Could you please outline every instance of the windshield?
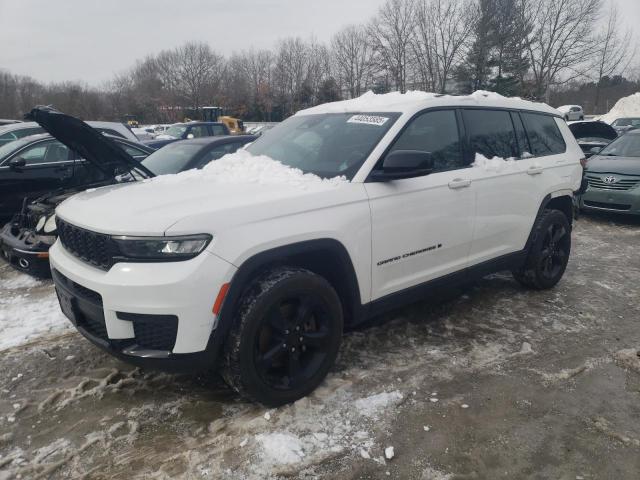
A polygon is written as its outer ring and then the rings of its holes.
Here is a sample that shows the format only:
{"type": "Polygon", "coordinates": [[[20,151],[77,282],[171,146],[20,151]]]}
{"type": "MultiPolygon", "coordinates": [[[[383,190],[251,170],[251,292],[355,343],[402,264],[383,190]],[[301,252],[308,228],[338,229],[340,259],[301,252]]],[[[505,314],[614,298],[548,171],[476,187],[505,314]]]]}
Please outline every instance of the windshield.
{"type": "Polygon", "coordinates": [[[301,169],[304,173],[312,173],[325,178],[344,176],[351,180],[368,156],[399,116],[399,113],[369,113],[365,114],[345,113],[332,113],[311,115],[293,116],[267,132],[246,149],[254,155],[265,155],[288,166],[301,169]]]}
{"type": "Polygon", "coordinates": [[[620,118],[622,119],[617,119],[613,124],[613,126],[624,127],[628,126],[632,126],[636,127],[640,126],[640,118],[620,118]]]}
{"type": "Polygon", "coordinates": [[[0,164],[7,157],[17,150],[30,143],[32,140],[26,140],[15,140],[0,146],[0,164]]]}
{"type": "Polygon", "coordinates": [[[173,136],[171,137],[177,138],[181,138],[184,133],[187,129],[187,127],[182,125],[173,125],[167,129],[164,133],[166,135],[173,136]]]}
{"type": "Polygon", "coordinates": [[[604,156],[640,157],[640,135],[636,134],[633,132],[620,137],[611,143],[600,152],[599,155],[604,156]]]}
{"type": "Polygon", "coordinates": [[[183,170],[188,164],[197,154],[203,146],[185,141],[170,144],[152,153],[141,162],[143,166],[147,168],[157,175],[177,173],[183,170]]]}

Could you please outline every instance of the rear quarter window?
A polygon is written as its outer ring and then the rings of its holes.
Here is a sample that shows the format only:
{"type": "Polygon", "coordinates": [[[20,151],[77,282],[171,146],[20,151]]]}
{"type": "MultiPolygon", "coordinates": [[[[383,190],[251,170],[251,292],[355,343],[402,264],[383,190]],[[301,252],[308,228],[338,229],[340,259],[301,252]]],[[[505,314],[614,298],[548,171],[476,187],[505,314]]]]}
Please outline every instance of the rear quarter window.
{"type": "Polygon", "coordinates": [[[566,144],[558,127],[553,116],[534,113],[521,113],[522,118],[530,144],[531,152],[534,156],[541,156],[558,154],[566,152],[566,144]]]}

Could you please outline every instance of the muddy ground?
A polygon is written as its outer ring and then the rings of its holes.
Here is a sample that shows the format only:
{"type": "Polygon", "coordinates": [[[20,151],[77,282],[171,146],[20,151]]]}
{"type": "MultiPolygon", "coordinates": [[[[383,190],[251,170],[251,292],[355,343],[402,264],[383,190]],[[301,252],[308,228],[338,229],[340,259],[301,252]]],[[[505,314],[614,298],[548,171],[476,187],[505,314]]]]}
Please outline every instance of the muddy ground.
{"type": "MultiPolygon", "coordinates": [[[[376,478],[429,479],[640,479],[640,222],[617,217],[593,216],[577,221],[571,264],[561,284],[550,292],[525,291],[506,274],[496,275],[441,299],[407,307],[345,337],[339,361],[323,386],[311,396],[290,406],[268,410],[239,399],[214,376],[176,376],[137,370],[106,355],[75,333],[45,333],[28,344],[0,351],[0,478],[85,478],[108,479],[153,478],[329,478],[336,479],[376,478]],[[394,458],[385,460],[385,448],[393,446],[394,458]]],[[[28,286],[0,293],[46,304],[51,300],[51,285],[28,286]]],[[[0,277],[7,281],[20,276],[8,268],[1,268],[0,277]]]]}

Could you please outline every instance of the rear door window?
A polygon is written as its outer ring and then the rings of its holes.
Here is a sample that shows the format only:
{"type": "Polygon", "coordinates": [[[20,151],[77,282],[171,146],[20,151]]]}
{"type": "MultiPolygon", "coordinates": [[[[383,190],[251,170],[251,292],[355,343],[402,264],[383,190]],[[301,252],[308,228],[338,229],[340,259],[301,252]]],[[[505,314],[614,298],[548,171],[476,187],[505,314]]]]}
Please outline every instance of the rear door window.
{"type": "Polygon", "coordinates": [[[223,126],[219,125],[211,125],[212,133],[215,136],[226,135],[226,132],[223,126]]]}
{"type": "Polygon", "coordinates": [[[392,147],[389,153],[398,150],[415,150],[431,153],[434,163],[434,171],[446,171],[469,166],[464,162],[455,110],[436,110],[424,113],[412,120],[403,131],[392,147]]]}
{"type": "Polygon", "coordinates": [[[558,154],[566,152],[566,145],[553,116],[535,113],[523,113],[521,115],[531,147],[531,153],[536,156],[541,156],[558,154]]]}
{"type": "Polygon", "coordinates": [[[189,133],[193,135],[194,138],[198,138],[210,136],[206,125],[197,125],[192,127],[189,133]]]}
{"type": "Polygon", "coordinates": [[[505,159],[519,157],[518,145],[514,128],[509,111],[503,110],[499,110],[469,109],[470,110],[463,110],[463,116],[465,127],[468,133],[471,148],[474,158],[478,153],[489,159],[496,157],[505,159]]]}

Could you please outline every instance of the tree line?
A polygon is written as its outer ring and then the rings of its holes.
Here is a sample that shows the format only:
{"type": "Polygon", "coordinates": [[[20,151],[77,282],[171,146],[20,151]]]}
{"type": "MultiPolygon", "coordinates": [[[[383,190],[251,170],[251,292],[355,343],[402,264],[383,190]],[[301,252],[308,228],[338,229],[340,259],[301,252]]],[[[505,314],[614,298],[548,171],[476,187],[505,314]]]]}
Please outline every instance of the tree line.
{"type": "Polygon", "coordinates": [[[36,104],[51,104],[63,111],[88,119],[124,120],[129,115],[147,123],[178,121],[189,115],[194,116],[201,106],[222,106],[228,114],[249,120],[278,121],[300,109],[329,101],[357,97],[369,89],[378,93],[416,89],[444,93],[467,93],[480,89],[545,101],[562,97],[562,92],[579,91],[592,112],[602,113],[611,100],[610,96],[632,87],[624,76],[629,74],[636,52],[632,31],[621,27],[617,9],[601,0],[387,0],[367,23],[344,27],[325,44],[314,39],[284,38],[272,49],[249,49],[225,57],[204,42],[191,42],[146,57],[99,88],[71,82],[44,84],[31,78],[0,71],[0,117],[19,117],[36,104]],[[611,89],[621,79],[627,82],[624,89],[611,89]]]}

